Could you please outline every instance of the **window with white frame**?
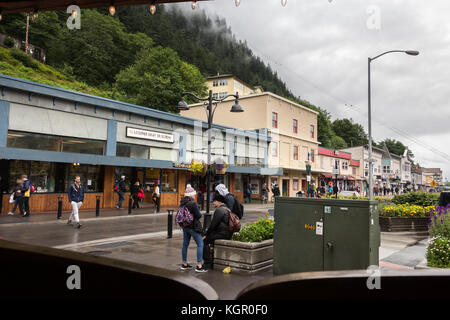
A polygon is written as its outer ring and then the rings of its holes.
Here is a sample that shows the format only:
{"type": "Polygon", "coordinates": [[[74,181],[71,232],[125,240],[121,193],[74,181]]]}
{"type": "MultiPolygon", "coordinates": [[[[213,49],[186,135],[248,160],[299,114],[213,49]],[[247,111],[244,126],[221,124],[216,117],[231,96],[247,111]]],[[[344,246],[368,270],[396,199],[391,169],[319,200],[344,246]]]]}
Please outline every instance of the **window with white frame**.
{"type": "Polygon", "coordinates": [[[347,170],[348,168],[348,162],[346,161],[342,161],[342,168],[343,170],[347,170]]]}

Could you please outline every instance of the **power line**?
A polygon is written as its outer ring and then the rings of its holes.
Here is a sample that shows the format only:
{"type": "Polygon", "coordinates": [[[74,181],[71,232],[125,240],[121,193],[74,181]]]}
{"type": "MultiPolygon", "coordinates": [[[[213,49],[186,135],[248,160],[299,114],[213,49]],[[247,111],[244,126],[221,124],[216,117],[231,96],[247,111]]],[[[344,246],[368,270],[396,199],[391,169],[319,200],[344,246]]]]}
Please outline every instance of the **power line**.
{"type": "MultiPolygon", "coordinates": [[[[340,103],[344,104],[348,109],[357,112],[363,116],[367,118],[367,113],[358,110],[359,106],[356,106],[331,93],[327,90],[315,84],[304,77],[300,75],[295,71],[291,69],[286,67],[281,63],[252,46],[248,44],[251,50],[255,52],[266,59],[272,61],[276,65],[284,69],[312,87],[321,93],[340,103]]],[[[408,132],[392,126],[384,122],[373,117],[375,122],[387,128],[401,136],[430,151],[435,154],[448,161],[450,161],[450,155],[437,149],[430,145],[422,141],[408,132]]]]}

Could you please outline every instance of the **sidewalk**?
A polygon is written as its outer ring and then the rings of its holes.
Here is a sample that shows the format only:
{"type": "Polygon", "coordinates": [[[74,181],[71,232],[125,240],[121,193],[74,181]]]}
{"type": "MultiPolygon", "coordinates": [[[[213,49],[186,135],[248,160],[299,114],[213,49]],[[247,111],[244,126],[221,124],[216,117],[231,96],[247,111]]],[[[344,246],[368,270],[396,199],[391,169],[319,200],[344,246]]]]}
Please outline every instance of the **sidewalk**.
{"type": "MultiPolygon", "coordinates": [[[[33,211],[29,217],[22,217],[17,211],[16,214],[12,216],[6,214],[0,215],[0,225],[8,224],[27,223],[44,223],[57,221],[57,212],[33,213],[33,211]]],[[[111,209],[100,209],[99,217],[96,217],[95,210],[79,210],[80,221],[88,219],[110,218],[113,217],[129,216],[127,207],[120,209],[115,208],[111,209]]],[[[248,211],[260,213],[267,213],[269,209],[273,209],[273,204],[251,203],[253,204],[244,204],[244,211],[248,211]]],[[[138,209],[133,209],[131,215],[155,214],[156,210],[153,204],[145,203],[143,207],[138,209]]],[[[167,214],[168,210],[177,210],[177,207],[161,207],[159,212],[167,214]]],[[[71,211],[63,211],[61,219],[67,221],[70,215],[71,211]]],[[[215,210],[211,204],[210,211],[215,210]]],[[[206,211],[202,211],[203,214],[206,211]]]]}

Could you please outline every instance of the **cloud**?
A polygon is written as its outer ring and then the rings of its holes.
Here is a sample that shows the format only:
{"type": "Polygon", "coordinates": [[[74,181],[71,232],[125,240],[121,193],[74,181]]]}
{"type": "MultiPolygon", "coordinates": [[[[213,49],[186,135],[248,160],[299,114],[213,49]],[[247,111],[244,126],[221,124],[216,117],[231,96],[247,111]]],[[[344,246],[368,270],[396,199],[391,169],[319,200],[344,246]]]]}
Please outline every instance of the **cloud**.
{"type": "MultiPolygon", "coordinates": [[[[450,110],[449,106],[450,80],[450,21],[448,17],[450,2],[445,0],[435,0],[431,2],[407,0],[332,0],[297,1],[289,0],[286,7],[282,7],[279,0],[242,0],[240,7],[235,7],[233,0],[200,2],[199,8],[204,10],[209,14],[224,17],[238,39],[246,40],[250,48],[276,71],[282,79],[296,95],[328,110],[334,118],[350,117],[367,128],[367,58],[391,49],[418,50],[420,55],[415,57],[397,53],[384,56],[372,63],[373,136],[377,141],[386,138],[401,140],[413,150],[419,163],[429,166],[441,166],[445,176],[450,177],[450,160],[428,149],[433,148],[450,154],[446,148],[450,139],[450,110]],[[370,18],[376,18],[372,6],[379,10],[379,29],[369,29],[367,25],[370,18]],[[396,128],[397,132],[388,128],[396,128]]],[[[188,8],[186,3],[179,7],[188,8]]]]}

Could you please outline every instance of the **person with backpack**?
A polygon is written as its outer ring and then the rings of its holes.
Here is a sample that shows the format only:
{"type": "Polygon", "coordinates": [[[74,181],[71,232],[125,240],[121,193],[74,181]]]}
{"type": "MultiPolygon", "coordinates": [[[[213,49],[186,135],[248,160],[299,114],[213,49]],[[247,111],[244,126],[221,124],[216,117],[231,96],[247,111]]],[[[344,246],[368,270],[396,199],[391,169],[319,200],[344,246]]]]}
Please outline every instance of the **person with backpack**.
{"type": "Polygon", "coordinates": [[[211,223],[205,233],[204,240],[204,244],[203,257],[206,265],[211,265],[212,262],[210,258],[210,248],[214,246],[215,240],[221,239],[230,240],[232,236],[232,231],[231,233],[229,229],[230,217],[230,210],[225,203],[225,198],[220,193],[216,191],[213,198],[213,206],[217,209],[215,209],[211,223]]]}
{"type": "Polygon", "coordinates": [[[184,193],[184,197],[181,199],[180,206],[176,215],[176,222],[179,224],[183,231],[182,261],[181,270],[189,270],[193,268],[187,261],[187,250],[192,236],[197,244],[197,265],[195,269],[196,272],[202,273],[208,271],[204,267],[202,258],[204,245],[202,237],[202,225],[200,221],[202,215],[195,200],[196,192],[189,183],[184,193]]]}
{"type": "Polygon", "coordinates": [[[34,188],[33,187],[30,180],[29,181],[27,175],[22,175],[22,182],[23,180],[21,191],[22,195],[23,195],[21,199],[21,204],[19,204],[22,208],[21,212],[23,212],[23,217],[27,217],[30,216],[30,212],[29,201],[30,198],[34,188]]]}
{"type": "Polygon", "coordinates": [[[68,193],[68,199],[72,206],[72,210],[71,214],[67,223],[67,225],[73,225],[72,220],[74,218],[78,228],[79,230],[82,225],[80,224],[79,215],[79,210],[84,200],[84,193],[85,191],[83,186],[81,182],[80,176],[75,176],[74,183],[70,185],[68,193]]]}
{"type": "Polygon", "coordinates": [[[224,196],[224,203],[231,211],[233,208],[235,203],[235,199],[234,195],[230,193],[224,184],[219,184],[215,187],[215,191],[217,191],[223,198],[224,196]]]}
{"type": "Polygon", "coordinates": [[[119,198],[118,202],[116,206],[118,209],[122,209],[122,204],[125,199],[124,197],[126,190],[127,192],[125,178],[126,178],[123,174],[121,177],[121,180],[115,185],[114,190],[118,193],[119,197],[119,198]]]}

